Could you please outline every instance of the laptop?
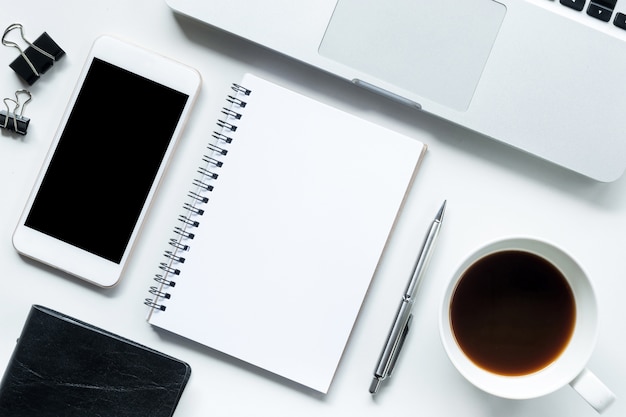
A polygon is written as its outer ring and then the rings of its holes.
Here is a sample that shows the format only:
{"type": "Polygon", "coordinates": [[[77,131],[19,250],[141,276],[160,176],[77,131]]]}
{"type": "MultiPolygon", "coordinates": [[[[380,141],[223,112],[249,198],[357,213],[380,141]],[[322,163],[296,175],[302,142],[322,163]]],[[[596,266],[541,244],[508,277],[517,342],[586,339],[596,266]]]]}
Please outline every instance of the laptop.
{"type": "Polygon", "coordinates": [[[359,86],[458,124],[596,180],[606,182],[618,179],[626,167],[626,0],[284,0],[166,0],[173,10],[334,74],[359,86]]]}

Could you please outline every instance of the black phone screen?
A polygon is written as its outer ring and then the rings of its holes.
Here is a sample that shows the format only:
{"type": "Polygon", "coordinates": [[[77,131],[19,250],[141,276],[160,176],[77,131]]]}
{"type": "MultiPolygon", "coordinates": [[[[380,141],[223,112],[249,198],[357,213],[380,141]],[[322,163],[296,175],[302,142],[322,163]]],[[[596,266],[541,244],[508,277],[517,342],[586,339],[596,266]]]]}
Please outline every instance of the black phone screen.
{"type": "Polygon", "coordinates": [[[26,226],[116,263],[120,263],[174,133],[189,96],[102,60],[94,58],[35,198],[34,202],[25,222],[26,226]]]}

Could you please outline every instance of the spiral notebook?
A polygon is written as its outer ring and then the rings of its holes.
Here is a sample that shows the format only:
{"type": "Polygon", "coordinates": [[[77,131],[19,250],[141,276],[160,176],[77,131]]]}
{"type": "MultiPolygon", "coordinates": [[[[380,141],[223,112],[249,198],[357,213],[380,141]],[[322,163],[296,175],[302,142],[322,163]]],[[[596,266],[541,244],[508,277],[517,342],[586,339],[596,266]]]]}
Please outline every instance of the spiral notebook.
{"type": "Polygon", "coordinates": [[[201,156],[201,166],[191,184],[184,211],[173,223],[173,232],[146,303],[151,307],[148,321],[153,325],[170,331],[323,393],[328,390],[388,238],[426,149],[423,143],[351,115],[248,73],[239,84],[234,84],[205,155],[201,156]]]}

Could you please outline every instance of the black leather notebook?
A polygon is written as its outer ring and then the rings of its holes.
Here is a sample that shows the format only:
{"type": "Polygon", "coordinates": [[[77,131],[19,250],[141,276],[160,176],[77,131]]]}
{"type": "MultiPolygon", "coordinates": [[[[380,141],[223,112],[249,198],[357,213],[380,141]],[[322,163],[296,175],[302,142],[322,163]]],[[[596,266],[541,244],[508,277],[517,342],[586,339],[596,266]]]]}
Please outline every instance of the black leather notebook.
{"type": "Polygon", "coordinates": [[[189,364],[42,306],[33,305],[0,385],[0,417],[52,416],[147,417],[172,416],[190,376],[189,364]]]}

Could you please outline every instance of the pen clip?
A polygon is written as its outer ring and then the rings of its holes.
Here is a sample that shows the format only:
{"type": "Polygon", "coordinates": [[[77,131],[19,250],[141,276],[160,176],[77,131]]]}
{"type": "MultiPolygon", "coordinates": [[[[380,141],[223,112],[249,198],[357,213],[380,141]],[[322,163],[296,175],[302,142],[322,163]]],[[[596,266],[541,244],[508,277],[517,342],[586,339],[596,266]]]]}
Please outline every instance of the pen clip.
{"type": "Polygon", "coordinates": [[[402,349],[404,343],[407,337],[413,317],[412,313],[408,318],[405,326],[402,332],[396,347],[391,358],[388,376],[391,376],[395,367],[398,357],[402,349]]]}

